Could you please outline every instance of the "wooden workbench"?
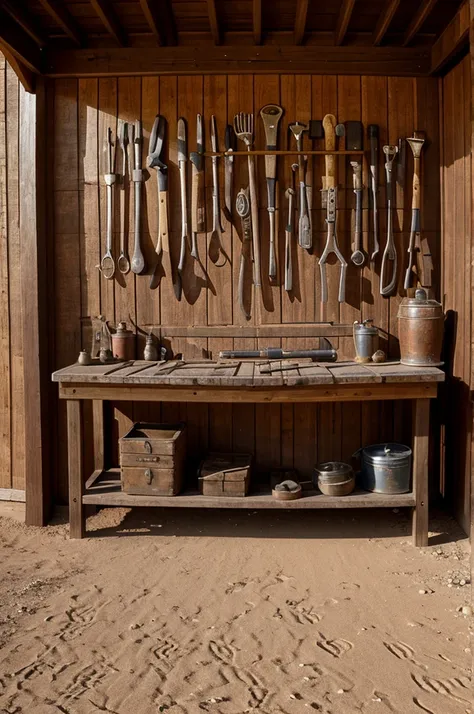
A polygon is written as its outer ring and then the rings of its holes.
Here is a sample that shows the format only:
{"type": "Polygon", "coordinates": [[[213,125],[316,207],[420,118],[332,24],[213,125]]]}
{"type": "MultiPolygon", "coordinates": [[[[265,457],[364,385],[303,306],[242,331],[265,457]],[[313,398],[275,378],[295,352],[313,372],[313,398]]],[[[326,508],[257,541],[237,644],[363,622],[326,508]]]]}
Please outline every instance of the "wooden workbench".
{"type": "Polygon", "coordinates": [[[82,538],[85,532],[84,504],[134,506],[229,508],[283,508],[287,509],[373,507],[413,507],[413,535],[415,545],[423,546],[428,544],[428,498],[429,400],[437,396],[437,384],[444,380],[444,373],[436,368],[413,368],[395,363],[365,366],[349,362],[318,364],[303,362],[289,364],[278,360],[236,361],[203,361],[188,362],[174,361],[154,363],[139,361],[108,365],[71,366],[53,373],[53,381],[59,382],[59,397],[67,400],[69,470],[70,535],[74,538],[82,538]],[[262,403],[331,402],[411,399],[414,405],[413,436],[413,484],[411,493],[386,495],[357,491],[346,497],[328,497],[316,492],[310,492],[301,499],[288,502],[273,500],[270,491],[253,493],[244,498],[206,497],[194,492],[172,497],[127,495],[120,490],[119,470],[97,471],[86,481],[83,471],[83,405],[85,400],[100,401],[233,402],[262,403]]]}

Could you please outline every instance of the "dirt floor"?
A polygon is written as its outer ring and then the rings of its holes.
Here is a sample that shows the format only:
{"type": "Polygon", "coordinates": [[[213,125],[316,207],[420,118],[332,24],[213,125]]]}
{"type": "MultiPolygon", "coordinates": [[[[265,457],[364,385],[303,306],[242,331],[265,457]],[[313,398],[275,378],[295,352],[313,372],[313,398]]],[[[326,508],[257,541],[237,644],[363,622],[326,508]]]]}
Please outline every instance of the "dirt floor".
{"type": "Polygon", "coordinates": [[[29,528],[9,517],[0,518],[0,712],[11,714],[94,714],[104,712],[114,714],[219,714],[264,713],[385,714],[464,714],[470,711],[471,685],[469,547],[466,539],[453,521],[437,513],[431,521],[430,547],[416,550],[411,543],[408,512],[370,511],[274,513],[214,511],[105,509],[87,520],[91,538],[70,542],[66,524],[58,522],[45,529],[29,528]]]}

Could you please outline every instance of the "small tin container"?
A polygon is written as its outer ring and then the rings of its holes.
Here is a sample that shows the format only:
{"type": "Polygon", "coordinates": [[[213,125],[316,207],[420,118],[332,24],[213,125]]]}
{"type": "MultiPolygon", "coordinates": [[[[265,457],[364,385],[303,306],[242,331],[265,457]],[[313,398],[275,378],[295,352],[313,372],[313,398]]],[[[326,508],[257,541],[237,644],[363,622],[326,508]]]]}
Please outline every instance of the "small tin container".
{"type": "Polygon", "coordinates": [[[414,298],[404,298],[400,304],[398,312],[399,339],[402,364],[422,367],[443,365],[440,360],[444,327],[444,316],[441,304],[433,299],[428,299],[426,291],[422,289],[417,289],[414,298]]]}
{"type": "Polygon", "coordinates": [[[362,322],[355,321],[353,324],[353,336],[356,355],[355,361],[359,363],[367,363],[372,361],[372,355],[378,350],[379,342],[379,331],[373,324],[373,320],[367,319],[362,322]]]}
{"type": "Polygon", "coordinates": [[[155,339],[153,335],[150,334],[146,336],[146,342],[144,350],[144,361],[158,361],[158,352],[155,339]]]}
{"type": "Polygon", "coordinates": [[[135,352],[134,335],[131,331],[127,330],[126,323],[124,322],[119,322],[116,331],[112,336],[112,348],[113,356],[117,359],[126,361],[135,359],[135,352]]]}
{"type": "Polygon", "coordinates": [[[352,467],[348,464],[341,462],[331,461],[317,465],[314,470],[314,483],[324,495],[333,496],[344,496],[349,494],[354,490],[355,484],[355,476],[352,467]]]}

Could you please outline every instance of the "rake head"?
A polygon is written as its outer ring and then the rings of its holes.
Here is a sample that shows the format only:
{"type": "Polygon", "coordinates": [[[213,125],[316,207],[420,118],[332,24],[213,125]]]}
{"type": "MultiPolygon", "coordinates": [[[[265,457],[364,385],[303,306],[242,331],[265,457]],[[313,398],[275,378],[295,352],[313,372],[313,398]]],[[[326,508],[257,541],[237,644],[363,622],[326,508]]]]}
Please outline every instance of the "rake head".
{"type": "Polygon", "coordinates": [[[245,143],[247,147],[251,146],[253,142],[253,135],[254,119],[253,114],[240,112],[240,113],[234,116],[234,130],[237,137],[245,143]]]}

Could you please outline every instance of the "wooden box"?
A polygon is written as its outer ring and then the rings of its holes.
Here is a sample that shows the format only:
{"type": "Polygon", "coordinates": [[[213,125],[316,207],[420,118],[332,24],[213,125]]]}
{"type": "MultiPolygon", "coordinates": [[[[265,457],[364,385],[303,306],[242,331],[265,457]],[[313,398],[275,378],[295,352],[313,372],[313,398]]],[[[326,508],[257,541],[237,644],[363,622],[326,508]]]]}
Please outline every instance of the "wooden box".
{"type": "Polygon", "coordinates": [[[248,454],[216,453],[210,453],[201,465],[199,473],[199,484],[202,495],[209,496],[229,496],[242,497],[246,496],[249,488],[251,470],[252,456],[248,454]]]}
{"type": "Polygon", "coordinates": [[[128,494],[147,495],[174,496],[178,494],[182,487],[186,448],[186,428],[184,423],[170,424],[136,423],[125,436],[120,439],[120,459],[122,490],[128,494]]]}

